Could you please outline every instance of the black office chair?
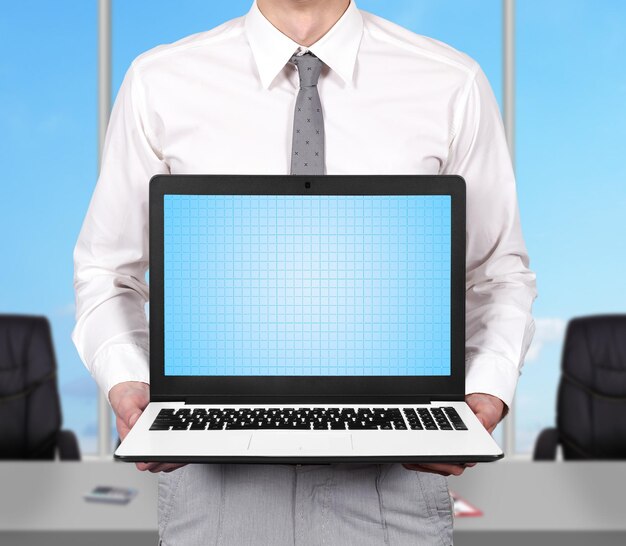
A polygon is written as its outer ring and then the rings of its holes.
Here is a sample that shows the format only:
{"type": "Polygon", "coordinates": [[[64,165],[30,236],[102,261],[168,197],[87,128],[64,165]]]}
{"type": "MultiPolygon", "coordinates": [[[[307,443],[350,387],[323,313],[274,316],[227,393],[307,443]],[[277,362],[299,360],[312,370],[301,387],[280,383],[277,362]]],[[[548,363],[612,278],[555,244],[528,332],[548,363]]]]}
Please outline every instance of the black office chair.
{"type": "Polygon", "coordinates": [[[11,315],[0,315],[0,459],[23,460],[37,460],[54,459],[57,451],[61,460],[81,460],[76,436],[70,430],[61,430],[61,410],[56,377],[56,365],[49,322],[45,317],[38,317],[11,315]]]}
{"type": "Polygon", "coordinates": [[[626,459],[626,315],[608,315],[574,318],[568,325],[562,359],[562,374],[558,392],[557,411],[557,427],[543,430],[535,445],[533,460],[556,460],[557,445],[561,445],[564,460],[626,459]]]}

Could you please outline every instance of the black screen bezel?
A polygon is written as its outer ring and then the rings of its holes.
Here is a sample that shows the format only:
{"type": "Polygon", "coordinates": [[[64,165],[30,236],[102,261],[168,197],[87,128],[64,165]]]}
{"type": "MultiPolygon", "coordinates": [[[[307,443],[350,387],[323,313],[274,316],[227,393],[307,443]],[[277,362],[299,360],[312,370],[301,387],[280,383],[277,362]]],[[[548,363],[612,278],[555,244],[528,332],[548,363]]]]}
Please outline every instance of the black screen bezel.
{"type": "Polygon", "coordinates": [[[289,403],[334,401],[348,403],[366,400],[371,403],[426,401],[431,399],[444,400],[463,400],[465,387],[465,182],[460,176],[438,175],[331,175],[317,176],[291,175],[157,175],[151,179],[149,193],[150,277],[150,376],[152,401],[181,401],[204,403],[271,403],[276,400],[289,403]],[[165,194],[193,195],[451,195],[451,376],[184,376],[164,376],[164,294],[163,271],[164,260],[163,213],[163,198],[165,194]]]}

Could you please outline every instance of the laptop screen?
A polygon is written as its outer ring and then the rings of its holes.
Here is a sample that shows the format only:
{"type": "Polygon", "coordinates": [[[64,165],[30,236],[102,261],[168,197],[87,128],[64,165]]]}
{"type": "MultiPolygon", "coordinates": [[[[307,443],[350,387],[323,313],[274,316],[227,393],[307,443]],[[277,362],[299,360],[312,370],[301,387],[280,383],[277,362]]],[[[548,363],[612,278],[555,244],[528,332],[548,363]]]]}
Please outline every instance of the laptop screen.
{"type": "Polygon", "coordinates": [[[164,374],[173,376],[450,376],[451,200],[450,195],[368,195],[364,196],[288,195],[165,195],[164,200],[164,374]]]}

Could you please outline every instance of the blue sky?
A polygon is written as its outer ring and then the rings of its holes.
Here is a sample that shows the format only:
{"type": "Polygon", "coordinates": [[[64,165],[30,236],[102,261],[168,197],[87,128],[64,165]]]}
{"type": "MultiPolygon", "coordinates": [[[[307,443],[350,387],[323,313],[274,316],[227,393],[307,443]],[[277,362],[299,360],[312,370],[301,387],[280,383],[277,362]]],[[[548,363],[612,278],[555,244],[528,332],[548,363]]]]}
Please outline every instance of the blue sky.
{"type": "MultiPolygon", "coordinates": [[[[526,0],[517,3],[517,172],[522,221],[533,269],[537,272],[540,296],[534,307],[540,330],[518,389],[518,435],[521,450],[528,449],[538,428],[554,422],[554,397],[563,328],[568,318],[585,314],[624,311],[626,267],[623,238],[626,227],[626,166],[623,161],[623,128],[626,124],[626,33],[626,4],[617,0],[554,0],[550,2],[526,0]]],[[[5,5],[0,16],[0,48],[12,54],[0,56],[0,154],[5,178],[0,186],[0,249],[4,260],[0,288],[0,311],[45,314],[51,319],[59,364],[66,425],[78,431],[84,450],[95,449],[96,415],[95,388],[69,340],[73,324],[72,251],[97,175],[96,90],[96,2],[26,0],[5,5]]],[[[482,65],[497,95],[501,97],[501,4],[499,0],[359,0],[357,5],[418,32],[442,40],[475,57],[482,65]]],[[[114,1],[113,26],[114,92],[131,60],[145,49],[209,28],[247,11],[251,1],[165,0],[114,1]]]]}

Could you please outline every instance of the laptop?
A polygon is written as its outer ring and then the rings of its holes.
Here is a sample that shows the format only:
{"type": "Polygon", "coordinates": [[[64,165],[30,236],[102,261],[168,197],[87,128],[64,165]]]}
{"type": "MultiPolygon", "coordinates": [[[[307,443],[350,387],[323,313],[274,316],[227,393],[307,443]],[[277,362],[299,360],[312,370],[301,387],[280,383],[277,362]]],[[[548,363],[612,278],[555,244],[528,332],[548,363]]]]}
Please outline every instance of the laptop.
{"type": "Polygon", "coordinates": [[[461,177],[394,175],[377,176],[159,175],[150,181],[150,403],[115,453],[117,460],[128,461],[318,464],[333,463],[489,462],[503,457],[502,451],[465,402],[465,183],[461,177]]]}

